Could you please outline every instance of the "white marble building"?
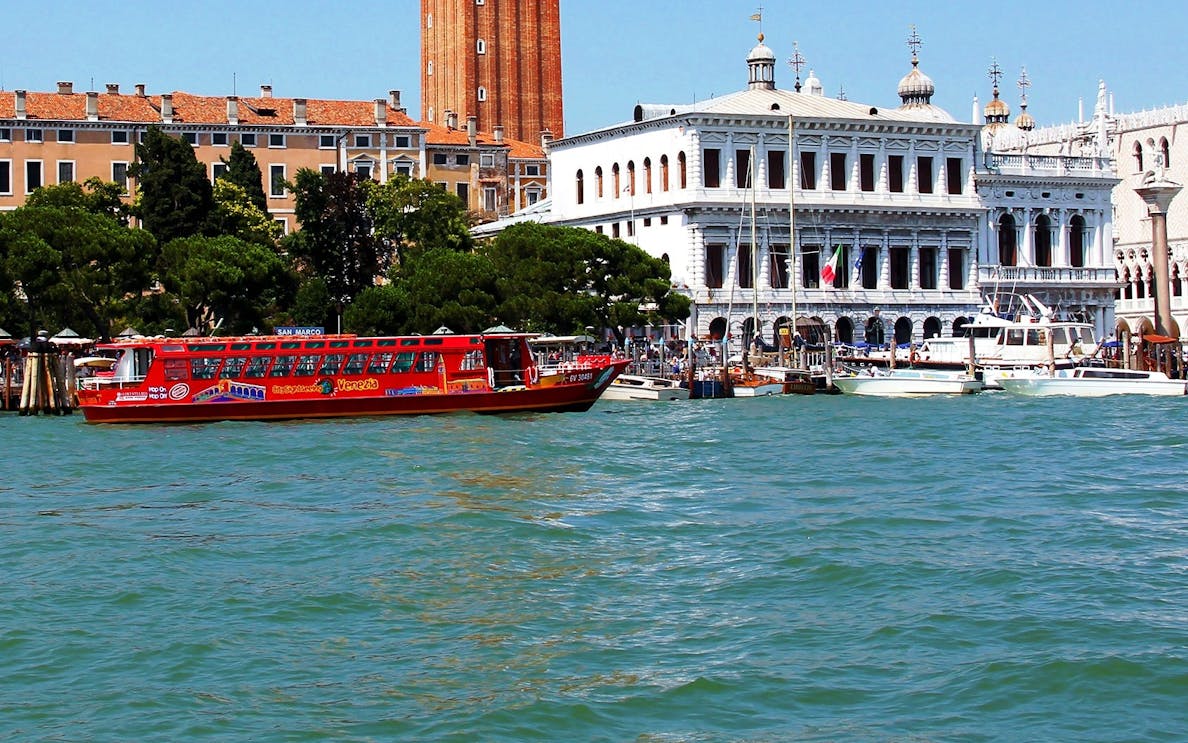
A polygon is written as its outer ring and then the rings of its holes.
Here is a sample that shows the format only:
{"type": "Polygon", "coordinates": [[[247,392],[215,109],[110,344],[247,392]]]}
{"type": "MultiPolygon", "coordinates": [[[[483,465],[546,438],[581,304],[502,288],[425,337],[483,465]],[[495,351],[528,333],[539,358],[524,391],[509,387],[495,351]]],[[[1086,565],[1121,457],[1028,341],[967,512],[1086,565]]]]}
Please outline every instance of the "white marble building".
{"type": "MultiPolygon", "coordinates": [[[[1162,172],[1165,178],[1180,184],[1188,184],[1188,139],[1180,139],[1179,133],[1188,125],[1188,105],[1178,105],[1140,112],[1116,114],[1104,82],[1100,82],[1092,119],[1079,115],[1076,123],[1040,128],[1027,134],[1027,149],[1032,152],[1061,154],[1089,152],[1107,154],[1116,164],[1118,181],[1112,193],[1113,215],[1112,264],[1121,282],[1116,295],[1116,312],[1119,332],[1138,333],[1153,330],[1155,310],[1152,290],[1154,272],[1151,260],[1152,231],[1147,206],[1135,191],[1147,174],[1162,172]]],[[[1180,338],[1188,337],[1188,299],[1185,295],[1185,283],[1188,279],[1188,196],[1181,194],[1172,199],[1167,220],[1170,260],[1170,293],[1173,319],[1180,338]]]]}
{"type": "Polygon", "coordinates": [[[900,81],[896,106],[872,105],[827,97],[814,74],[790,91],[775,85],[776,56],[761,38],[747,57],[747,86],[738,92],[688,105],[639,105],[631,121],[555,141],[550,144],[550,203],[524,218],[589,228],[629,241],[671,263],[674,284],[694,299],[693,331],[699,338],[729,332],[734,339],[750,338],[756,316],[769,343],[794,314],[827,323],[834,339],[860,341],[872,317],[879,316],[886,336],[903,342],[951,332],[981,307],[986,293],[996,290],[1036,290],[1056,306],[1081,312],[1107,327],[1112,323],[1113,279],[1109,233],[1109,190],[1114,182],[1106,160],[1057,156],[1041,162],[1000,158],[987,151],[982,123],[962,123],[930,102],[935,85],[919,68],[914,50],[910,72],[900,81]],[[1013,215],[1018,236],[1015,251],[1004,254],[1000,245],[1005,215],[1013,215]],[[1052,237],[1047,242],[1030,240],[1025,226],[1042,214],[1052,237]],[[830,286],[822,285],[821,268],[837,254],[837,276],[830,286]]]}

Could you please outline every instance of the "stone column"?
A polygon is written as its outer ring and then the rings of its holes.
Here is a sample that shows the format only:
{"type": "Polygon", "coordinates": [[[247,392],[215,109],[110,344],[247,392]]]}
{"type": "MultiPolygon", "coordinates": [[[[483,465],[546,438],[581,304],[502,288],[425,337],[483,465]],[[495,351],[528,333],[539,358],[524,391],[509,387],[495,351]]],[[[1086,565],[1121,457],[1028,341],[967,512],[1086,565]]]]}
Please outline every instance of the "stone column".
{"type": "Polygon", "coordinates": [[[1148,206],[1152,230],[1152,251],[1153,277],[1151,292],[1155,310],[1155,332],[1161,335],[1170,335],[1173,324],[1171,312],[1169,269],[1169,253],[1167,231],[1167,213],[1171,201],[1181,190],[1182,186],[1157,176],[1146,181],[1136,191],[1148,206]]]}

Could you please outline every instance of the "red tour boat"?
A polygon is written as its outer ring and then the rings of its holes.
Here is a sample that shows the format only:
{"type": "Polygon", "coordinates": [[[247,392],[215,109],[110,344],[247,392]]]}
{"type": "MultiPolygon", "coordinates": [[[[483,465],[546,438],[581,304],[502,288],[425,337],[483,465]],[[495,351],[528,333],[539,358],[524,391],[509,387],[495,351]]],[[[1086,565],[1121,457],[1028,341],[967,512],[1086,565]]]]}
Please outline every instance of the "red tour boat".
{"type": "Polygon", "coordinates": [[[350,335],[259,336],[215,338],[139,338],[98,345],[98,353],[119,357],[112,371],[79,380],[78,402],[88,422],[107,423],[264,420],[465,412],[586,411],[629,362],[604,355],[583,355],[565,363],[547,367],[537,366],[528,343],[531,334],[502,334],[389,337],[359,337],[350,335]]]}

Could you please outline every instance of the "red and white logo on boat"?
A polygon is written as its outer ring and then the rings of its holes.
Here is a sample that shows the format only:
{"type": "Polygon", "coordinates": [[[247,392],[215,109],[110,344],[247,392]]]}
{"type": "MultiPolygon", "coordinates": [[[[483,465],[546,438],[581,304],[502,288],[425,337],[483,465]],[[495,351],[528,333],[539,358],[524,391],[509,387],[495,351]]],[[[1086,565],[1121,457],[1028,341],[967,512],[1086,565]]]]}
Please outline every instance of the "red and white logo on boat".
{"type": "Polygon", "coordinates": [[[188,396],[191,391],[187,383],[179,383],[169,389],[168,395],[171,400],[181,400],[188,396]]]}

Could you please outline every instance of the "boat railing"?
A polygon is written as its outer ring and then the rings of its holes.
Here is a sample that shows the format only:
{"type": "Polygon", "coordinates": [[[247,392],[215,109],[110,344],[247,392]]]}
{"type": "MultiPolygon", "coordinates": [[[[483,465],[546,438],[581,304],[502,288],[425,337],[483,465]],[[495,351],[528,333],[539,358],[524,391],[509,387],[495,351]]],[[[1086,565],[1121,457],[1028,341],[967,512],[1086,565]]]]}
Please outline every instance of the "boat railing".
{"type": "Polygon", "coordinates": [[[84,377],[78,378],[77,382],[80,389],[91,389],[110,388],[121,389],[133,387],[137,387],[145,380],[145,376],[124,377],[108,377],[102,376],[84,377]]]}

